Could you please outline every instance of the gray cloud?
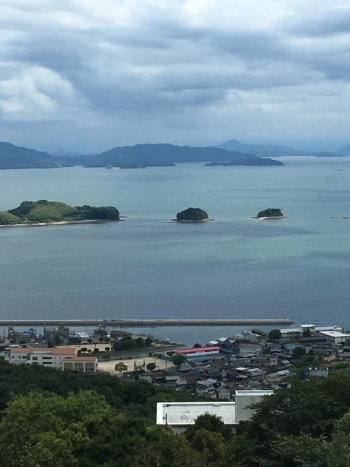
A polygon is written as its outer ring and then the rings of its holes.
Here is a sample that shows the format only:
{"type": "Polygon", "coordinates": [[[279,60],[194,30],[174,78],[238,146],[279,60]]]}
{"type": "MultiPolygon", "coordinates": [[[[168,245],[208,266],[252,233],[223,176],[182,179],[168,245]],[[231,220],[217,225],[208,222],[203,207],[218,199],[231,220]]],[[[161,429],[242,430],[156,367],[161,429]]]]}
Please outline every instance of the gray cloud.
{"type": "Polygon", "coordinates": [[[349,92],[350,60],[349,9],[343,0],[334,0],[332,4],[323,0],[298,1],[265,0],[263,7],[257,0],[232,2],[223,0],[218,8],[215,0],[158,0],[148,1],[78,0],[34,0],[29,3],[24,0],[3,0],[0,9],[0,116],[3,123],[0,138],[9,135],[14,143],[30,142],[32,146],[46,148],[59,145],[65,132],[65,147],[81,151],[81,141],[92,150],[98,150],[102,140],[106,145],[133,144],[149,141],[166,141],[185,144],[205,144],[230,138],[240,138],[244,140],[272,140],[277,138],[287,140],[315,138],[321,132],[323,139],[345,142],[350,109],[349,92]],[[47,131],[44,139],[40,130],[44,125],[47,131]]]}

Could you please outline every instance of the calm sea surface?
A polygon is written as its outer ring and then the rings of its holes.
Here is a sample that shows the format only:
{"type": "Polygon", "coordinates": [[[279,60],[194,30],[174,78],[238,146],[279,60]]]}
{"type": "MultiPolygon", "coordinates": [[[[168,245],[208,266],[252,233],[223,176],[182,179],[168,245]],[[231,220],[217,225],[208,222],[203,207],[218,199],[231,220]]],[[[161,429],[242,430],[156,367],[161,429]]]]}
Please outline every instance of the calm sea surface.
{"type": "MultiPolygon", "coordinates": [[[[125,222],[97,225],[0,229],[0,318],[161,318],[292,318],[296,323],[335,324],[350,328],[349,304],[350,292],[350,219],[331,219],[331,216],[350,216],[350,159],[283,158],[286,167],[205,167],[200,164],[182,164],[175,167],[132,170],[71,168],[52,170],[16,170],[0,171],[0,208],[4,210],[15,207],[24,200],[46,199],[63,201],[73,205],[115,205],[126,217],[125,222]],[[206,209],[215,222],[185,225],[167,222],[179,211],[191,206],[206,209]],[[266,207],[281,207],[287,219],[271,221],[258,221],[250,218],[266,207]]],[[[219,328],[160,329],[150,330],[155,335],[176,339],[188,344],[228,335],[239,329],[219,328]]]]}

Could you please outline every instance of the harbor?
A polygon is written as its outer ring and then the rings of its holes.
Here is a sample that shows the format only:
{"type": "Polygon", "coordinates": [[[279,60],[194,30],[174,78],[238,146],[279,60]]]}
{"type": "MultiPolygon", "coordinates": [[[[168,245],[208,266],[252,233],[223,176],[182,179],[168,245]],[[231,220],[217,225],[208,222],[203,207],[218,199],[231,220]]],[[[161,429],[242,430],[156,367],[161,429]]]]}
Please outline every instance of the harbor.
{"type": "Polygon", "coordinates": [[[274,319],[269,319],[102,319],[51,319],[47,320],[39,319],[17,319],[19,320],[8,319],[0,320],[0,327],[34,327],[57,326],[61,325],[80,328],[84,327],[105,326],[116,328],[142,328],[182,326],[248,326],[255,325],[266,326],[277,325],[288,326],[294,324],[292,320],[288,319],[274,319]]]}

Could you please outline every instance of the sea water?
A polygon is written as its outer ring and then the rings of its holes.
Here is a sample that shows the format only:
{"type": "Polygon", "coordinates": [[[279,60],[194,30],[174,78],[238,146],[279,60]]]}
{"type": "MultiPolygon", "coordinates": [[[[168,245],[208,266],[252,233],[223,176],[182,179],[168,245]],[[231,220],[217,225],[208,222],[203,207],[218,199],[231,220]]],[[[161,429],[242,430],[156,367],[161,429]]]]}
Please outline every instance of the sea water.
{"type": "MultiPolygon", "coordinates": [[[[5,210],[15,207],[25,200],[47,199],[66,202],[71,205],[114,205],[126,216],[124,222],[93,225],[79,225],[0,229],[0,319],[142,318],[290,318],[297,323],[336,324],[349,328],[350,244],[350,219],[332,219],[350,215],[350,158],[302,158],[281,158],[285,167],[206,167],[202,164],[183,164],[173,167],[122,170],[98,168],[74,168],[0,171],[0,209],[5,210]],[[169,222],[178,212],[190,206],[204,208],[215,221],[198,224],[180,224],[169,222]],[[251,217],[267,207],[282,208],[286,219],[259,221],[251,217]]],[[[160,328],[143,331],[189,344],[229,335],[243,328],[160,328]]]]}

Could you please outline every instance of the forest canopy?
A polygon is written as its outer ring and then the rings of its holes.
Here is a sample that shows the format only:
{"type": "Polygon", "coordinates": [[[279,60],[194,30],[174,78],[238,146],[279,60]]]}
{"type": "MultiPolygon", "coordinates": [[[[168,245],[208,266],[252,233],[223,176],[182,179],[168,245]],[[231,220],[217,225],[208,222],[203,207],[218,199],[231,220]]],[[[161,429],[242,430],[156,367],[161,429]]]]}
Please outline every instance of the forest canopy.
{"type": "Polygon", "coordinates": [[[178,221],[200,221],[204,220],[209,219],[207,212],[202,209],[198,208],[189,207],[189,208],[181,212],[177,213],[176,217],[178,221]]]}
{"type": "Polygon", "coordinates": [[[93,220],[119,220],[119,210],[112,206],[102,206],[98,207],[85,205],[73,207],[61,202],[54,201],[52,202],[45,200],[39,200],[37,201],[24,201],[16,208],[6,211],[0,211],[0,225],[28,224],[46,222],[72,221],[93,220]]]}
{"type": "Polygon", "coordinates": [[[283,217],[283,213],[282,213],[281,209],[277,208],[269,208],[265,210],[259,212],[257,216],[259,218],[266,217],[270,218],[279,217],[283,217]]]}

